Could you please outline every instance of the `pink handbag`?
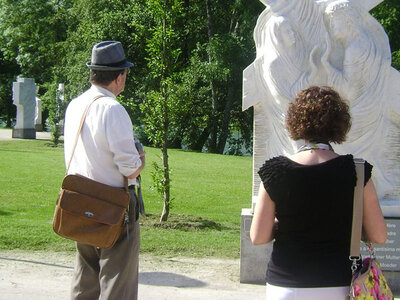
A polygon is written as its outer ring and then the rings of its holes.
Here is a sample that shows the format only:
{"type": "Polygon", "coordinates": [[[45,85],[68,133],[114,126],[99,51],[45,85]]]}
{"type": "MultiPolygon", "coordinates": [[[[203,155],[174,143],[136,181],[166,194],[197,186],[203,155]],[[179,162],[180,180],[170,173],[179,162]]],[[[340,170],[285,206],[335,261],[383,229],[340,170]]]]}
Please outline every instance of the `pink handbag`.
{"type": "Polygon", "coordinates": [[[370,256],[364,259],[363,258],[362,267],[357,272],[357,262],[360,258],[360,245],[362,226],[363,197],[364,177],[364,160],[358,159],[354,159],[357,175],[357,183],[354,194],[353,213],[353,219],[350,252],[350,259],[353,261],[352,270],[353,275],[348,299],[355,300],[393,300],[394,297],[389,287],[382,271],[379,263],[376,259],[375,253],[371,243],[365,243],[368,245],[370,256]]]}

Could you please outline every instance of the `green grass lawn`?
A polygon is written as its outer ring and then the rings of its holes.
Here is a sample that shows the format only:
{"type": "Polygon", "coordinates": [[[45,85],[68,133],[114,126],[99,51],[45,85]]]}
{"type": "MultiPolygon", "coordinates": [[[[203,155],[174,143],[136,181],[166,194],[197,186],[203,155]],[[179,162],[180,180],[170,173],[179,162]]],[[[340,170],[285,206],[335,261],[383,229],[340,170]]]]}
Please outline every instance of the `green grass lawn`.
{"type": "MultiPolygon", "coordinates": [[[[169,221],[161,226],[157,221],[162,210],[162,202],[155,190],[151,190],[152,180],[150,174],[152,170],[152,161],[160,161],[160,150],[146,147],[147,158],[147,166],[142,174],[143,195],[147,212],[150,216],[141,219],[141,252],[173,256],[209,256],[239,258],[241,209],[251,207],[251,184],[252,158],[189,152],[179,150],[169,150],[170,166],[172,170],[172,187],[171,194],[173,198],[169,221]]],[[[13,141],[0,141],[0,249],[11,249],[69,251],[74,249],[74,242],[56,236],[52,230],[52,216],[60,185],[65,171],[62,148],[51,147],[47,141],[31,140],[17,140],[13,141]]]]}

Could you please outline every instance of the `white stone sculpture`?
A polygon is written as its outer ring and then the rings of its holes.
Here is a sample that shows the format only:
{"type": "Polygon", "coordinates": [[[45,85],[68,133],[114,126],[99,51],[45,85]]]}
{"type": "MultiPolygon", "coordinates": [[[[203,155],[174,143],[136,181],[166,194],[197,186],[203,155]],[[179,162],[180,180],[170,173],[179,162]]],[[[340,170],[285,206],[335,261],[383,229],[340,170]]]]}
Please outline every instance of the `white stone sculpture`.
{"type": "Polygon", "coordinates": [[[42,119],[42,101],[37,97],[35,97],[36,104],[35,111],[35,121],[34,119],[35,129],[37,131],[41,131],[43,130],[42,119]]]}
{"type": "Polygon", "coordinates": [[[259,184],[258,169],[266,159],[282,154],[293,154],[299,145],[290,140],[283,124],[288,104],[293,100],[297,92],[311,85],[328,85],[337,90],[349,103],[352,116],[352,127],[347,140],[343,145],[333,145],[336,151],[343,154],[352,152],[355,156],[365,158],[374,165],[373,177],[385,216],[400,216],[400,113],[400,73],[391,67],[391,55],[388,39],[382,26],[367,12],[382,1],[373,0],[261,0],[267,7],[259,17],[254,33],[257,52],[256,60],[244,71],[243,88],[243,110],[254,105],[253,207],[255,202],[259,184]]]}
{"type": "Polygon", "coordinates": [[[56,115],[58,122],[59,127],[60,125],[60,132],[62,132],[65,130],[63,129],[64,123],[64,116],[65,102],[64,104],[65,99],[64,95],[65,91],[65,88],[64,83],[59,83],[58,85],[56,97],[56,115]]]}
{"type": "Polygon", "coordinates": [[[35,102],[36,94],[36,87],[33,78],[18,78],[16,82],[13,83],[13,104],[17,106],[17,112],[16,123],[13,129],[12,136],[13,138],[36,139],[36,134],[34,124],[35,114],[36,100],[35,102]]]}

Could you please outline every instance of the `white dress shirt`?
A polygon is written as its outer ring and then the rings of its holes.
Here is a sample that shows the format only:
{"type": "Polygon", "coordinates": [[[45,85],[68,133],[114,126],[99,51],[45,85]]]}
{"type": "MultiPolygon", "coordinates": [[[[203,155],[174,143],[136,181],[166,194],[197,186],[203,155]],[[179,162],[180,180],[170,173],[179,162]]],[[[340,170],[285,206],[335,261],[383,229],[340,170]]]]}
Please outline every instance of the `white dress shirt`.
{"type": "MultiPolygon", "coordinates": [[[[67,169],[83,113],[88,104],[97,96],[102,95],[106,96],[95,100],[89,109],[67,174],[79,174],[111,186],[122,187],[124,182],[123,176],[128,176],[132,174],[140,167],[142,163],[134,143],[132,124],[129,116],[123,106],[116,101],[115,95],[106,89],[92,84],[92,87],[84,93],[70,102],[66,111],[64,127],[64,147],[65,161],[67,169]]],[[[137,184],[136,179],[129,180],[129,185],[133,184],[137,184]]]]}

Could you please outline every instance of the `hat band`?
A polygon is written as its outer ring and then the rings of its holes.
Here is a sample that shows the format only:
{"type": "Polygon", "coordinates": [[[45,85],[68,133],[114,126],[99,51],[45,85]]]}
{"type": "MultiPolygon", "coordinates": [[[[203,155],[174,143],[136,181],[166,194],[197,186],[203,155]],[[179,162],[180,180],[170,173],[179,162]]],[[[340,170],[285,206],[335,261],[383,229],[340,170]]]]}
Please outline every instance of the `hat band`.
{"type": "Polygon", "coordinates": [[[97,66],[112,67],[118,67],[126,63],[126,59],[123,60],[115,63],[105,64],[91,64],[97,66]]]}

